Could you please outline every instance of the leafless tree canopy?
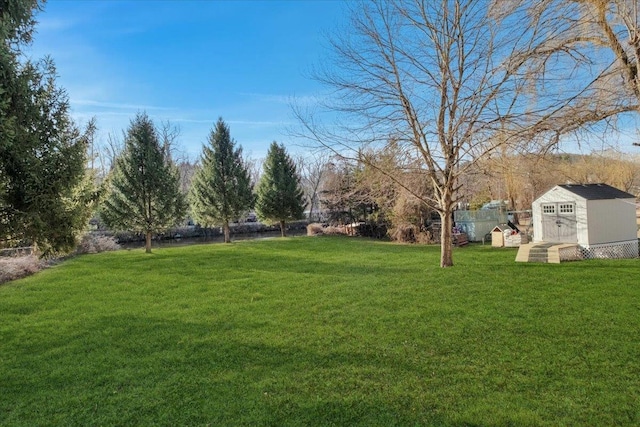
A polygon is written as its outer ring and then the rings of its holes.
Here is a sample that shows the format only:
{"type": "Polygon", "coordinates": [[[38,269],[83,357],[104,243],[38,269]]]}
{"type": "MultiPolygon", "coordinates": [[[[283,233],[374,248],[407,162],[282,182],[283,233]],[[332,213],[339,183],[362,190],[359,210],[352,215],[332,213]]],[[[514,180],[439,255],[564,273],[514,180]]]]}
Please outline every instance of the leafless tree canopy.
{"type": "Polygon", "coordinates": [[[322,126],[317,116],[297,109],[296,113],[307,137],[344,154],[350,150],[355,158],[367,146],[380,147],[392,140],[421,159],[424,179],[433,187],[432,197],[424,201],[439,211],[442,221],[442,266],[452,266],[450,218],[458,198],[458,177],[476,162],[497,150],[505,148],[543,151],[557,144],[563,135],[590,123],[599,123],[620,112],[634,110],[636,102],[630,98],[620,99],[611,88],[620,73],[612,64],[593,59],[590,32],[592,25],[601,25],[597,19],[583,18],[591,5],[597,10],[602,1],[505,1],[485,2],[470,0],[376,0],[353,4],[350,25],[329,41],[333,58],[317,72],[317,78],[334,91],[325,106],[338,120],[330,127],[322,126]]]}
{"type": "Polygon", "coordinates": [[[531,130],[546,136],[545,131],[561,135],[581,129],[615,125],[614,119],[624,113],[640,111],[640,81],[638,75],[638,61],[640,57],[640,43],[638,13],[638,3],[634,0],[548,0],[537,2],[522,1],[522,5],[529,8],[528,15],[546,31],[539,33],[540,41],[529,55],[532,59],[529,66],[535,78],[529,79],[531,85],[535,85],[536,93],[551,94],[554,87],[561,89],[555,104],[542,104],[543,125],[531,130]]]}
{"type": "Polygon", "coordinates": [[[309,220],[318,220],[320,215],[320,198],[319,193],[328,168],[329,158],[328,152],[324,151],[305,157],[301,156],[296,159],[296,164],[302,187],[304,191],[309,220]]]}

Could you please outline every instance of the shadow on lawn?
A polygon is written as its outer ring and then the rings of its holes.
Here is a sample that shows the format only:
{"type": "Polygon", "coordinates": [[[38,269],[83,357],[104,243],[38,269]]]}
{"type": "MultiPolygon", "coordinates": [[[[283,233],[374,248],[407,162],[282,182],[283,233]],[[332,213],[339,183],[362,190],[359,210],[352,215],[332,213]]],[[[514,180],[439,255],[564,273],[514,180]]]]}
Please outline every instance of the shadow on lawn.
{"type": "Polygon", "coordinates": [[[279,331],[265,331],[259,326],[237,325],[223,319],[197,322],[169,321],[134,315],[111,315],[77,323],[72,327],[53,332],[42,329],[39,342],[11,342],[5,347],[13,357],[6,358],[0,368],[3,379],[3,401],[0,406],[6,425],[38,423],[45,420],[60,424],[116,424],[123,425],[144,424],[189,425],[210,423],[220,425],[402,425],[443,422],[437,412],[444,410],[431,402],[411,401],[410,390],[395,393],[404,377],[419,378],[422,369],[393,357],[385,357],[358,349],[343,350],[321,346],[313,348],[293,344],[285,339],[273,344],[279,331]]]}

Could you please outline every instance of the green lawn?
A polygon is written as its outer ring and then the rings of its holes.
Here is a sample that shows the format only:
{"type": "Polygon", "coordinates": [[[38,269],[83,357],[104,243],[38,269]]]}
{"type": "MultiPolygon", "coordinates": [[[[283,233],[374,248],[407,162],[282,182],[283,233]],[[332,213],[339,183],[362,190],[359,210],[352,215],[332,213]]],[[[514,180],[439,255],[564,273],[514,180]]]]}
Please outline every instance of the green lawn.
{"type": "Polygon", "coordinates": [[[439,247],[399,245],[352,238],[300,237],[162,249],[148,256],[140,250],[80,256],[29,278],[0,286],[0,426],[73,425],[192,425],[302,426],[325,425],[367,426],[418,425],[490,426],[603,426],[640,424],[640,261],[588,261],[558,265],[515,264],[515,250],[476,245],[454,250],[455,268],[438,269],[439,247]]]}

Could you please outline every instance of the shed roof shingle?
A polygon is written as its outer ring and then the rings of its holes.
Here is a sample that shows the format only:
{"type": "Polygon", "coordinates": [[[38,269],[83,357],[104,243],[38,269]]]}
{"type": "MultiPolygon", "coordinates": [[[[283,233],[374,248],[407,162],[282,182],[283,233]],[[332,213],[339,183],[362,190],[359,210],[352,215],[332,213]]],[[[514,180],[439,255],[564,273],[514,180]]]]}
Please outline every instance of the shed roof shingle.
{"type": "Polygon", "coordinates": [[[603,183],[596,184],[568,184],[560,185],[558,186],[569,191],[585,199],[590,200],[619,199],[635,199],[634,195],[623,191],[603,183]]]}

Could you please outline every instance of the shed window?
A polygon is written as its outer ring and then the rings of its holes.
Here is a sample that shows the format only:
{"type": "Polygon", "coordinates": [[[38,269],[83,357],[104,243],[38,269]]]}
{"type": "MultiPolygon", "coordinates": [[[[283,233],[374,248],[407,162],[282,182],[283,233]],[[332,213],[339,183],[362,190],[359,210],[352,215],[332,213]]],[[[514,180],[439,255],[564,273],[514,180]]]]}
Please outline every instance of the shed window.
{"type": "Polygon", "coordinates": [[[574,205],[572,204],[560,204],[559,207],[559,213],[562,214],[573,214],[574,212],[574,205]]]}
{"type": "Polygon", "coordinates": [[[555,214],[555,205],[551,204],[549,205],[544,205],[542,206],[543,212],[543,214],[555,214]]]}

